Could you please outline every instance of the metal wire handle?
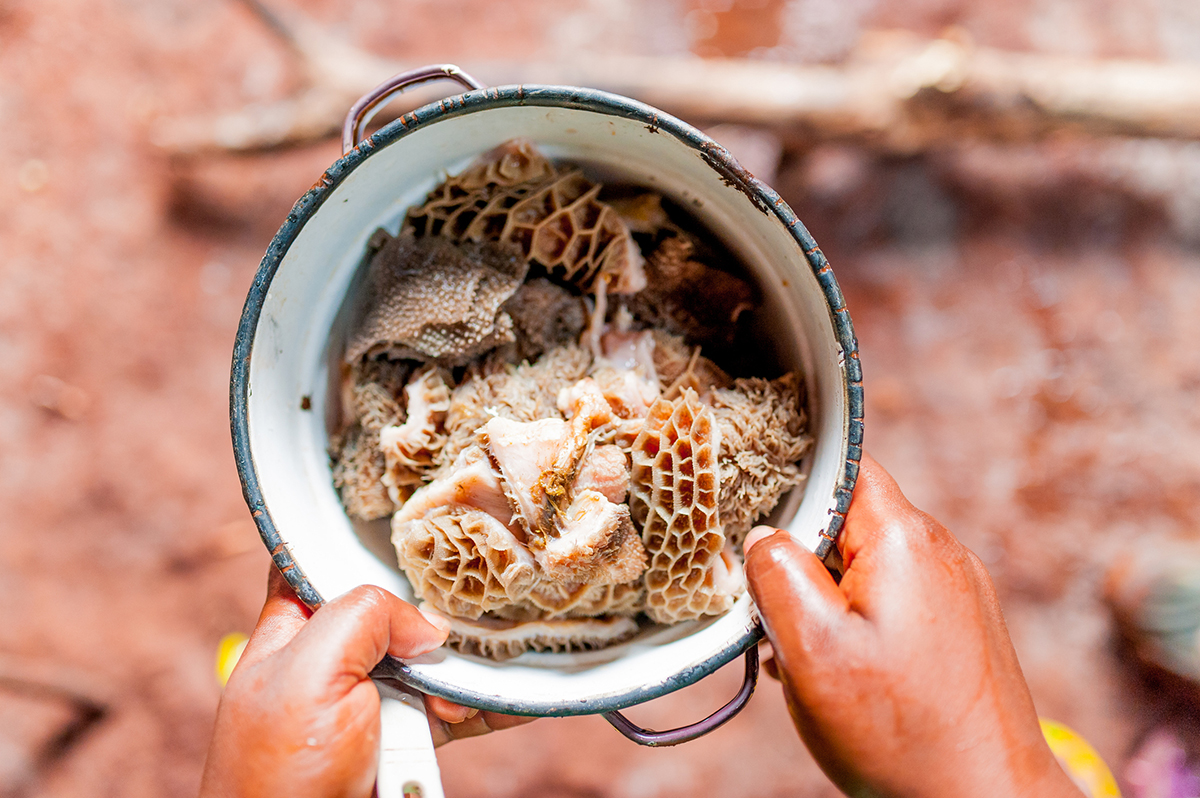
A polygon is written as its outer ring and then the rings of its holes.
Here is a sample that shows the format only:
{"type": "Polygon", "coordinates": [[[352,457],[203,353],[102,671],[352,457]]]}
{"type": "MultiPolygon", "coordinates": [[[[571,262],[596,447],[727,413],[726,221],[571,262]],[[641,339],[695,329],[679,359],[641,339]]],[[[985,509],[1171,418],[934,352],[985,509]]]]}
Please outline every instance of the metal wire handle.
{"type": "Polygon", "coordinates": [[[422,67],[395,75],[363,96],[352,106],[345,119],[343,127],[343,154],[348,153],[361,141],[365,127],[381,108],[405,90],[420,83],[443,79],[454,80],[470,90],[486,88],[483,84],[451,63],[422,67]]]}
{"type": "Polygon", "coordinates": [[[745,677],[741,688],[732,700],[705,719],[690,725],[663,732],[644,729],[635,725],[618,711],[603,713],[603,717],[625,736],[639,744],[652,747],[672,746],[695,739],[712,731],[729,721],[744,708],[755,689],[759,668],[758,646],[752,646],[745,654],[745,677]]]}

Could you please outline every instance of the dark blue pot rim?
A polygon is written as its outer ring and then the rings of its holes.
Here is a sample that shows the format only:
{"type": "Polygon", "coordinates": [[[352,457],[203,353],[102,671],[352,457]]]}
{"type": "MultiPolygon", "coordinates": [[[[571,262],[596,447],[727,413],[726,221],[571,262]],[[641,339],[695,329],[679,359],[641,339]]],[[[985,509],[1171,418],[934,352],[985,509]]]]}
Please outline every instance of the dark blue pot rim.
{"type": "MultiPolygon", "coordinates": [[[[418,129],[451,118],[490,108],[528,105],[589,111],[640,121],[652,132],[671,135],[696,151],[728,184],[742,192],[761,213],[774,214],[787,228],[803,252],[826,298],[836,337],[844,353],[843,385],[848,415],[844,474],[834,493],[836,504],[816,552],[822,558],[832,549],[841,530],[857,478],[863,438],[863,399],[861,364],[852,322],[831,266],[801,221],[776,192],[752,176],[719,144],[687,123],[645,104],[607,92],[577,87],[514,85],[472,91],[423,106],[389,123],[333,164],[294,206],[268,247],[247,296],[235,341],[231,371],[230,412],[234,453],[245,500],[274,563],[301,599],[316,609],[324,600],[307,578],[278,533],[264,501],[250,445],[248,423],[249,365],[255,334],[265,298],[280,263],[302,228],[343,180],[378,149],[393,144],[418,129]]],[[[736,658],[763,637],[761,627],[756,624],[723,650],[667,680],[625,693],[567,705],[543,702],[521,702],[467,690],[414,671],[399,661],[382,663],[379,672],[431,694],[472,707],[511,714],[564,716],[602,713],[626,708],[667,694],[695,682],[736,658]]]]}

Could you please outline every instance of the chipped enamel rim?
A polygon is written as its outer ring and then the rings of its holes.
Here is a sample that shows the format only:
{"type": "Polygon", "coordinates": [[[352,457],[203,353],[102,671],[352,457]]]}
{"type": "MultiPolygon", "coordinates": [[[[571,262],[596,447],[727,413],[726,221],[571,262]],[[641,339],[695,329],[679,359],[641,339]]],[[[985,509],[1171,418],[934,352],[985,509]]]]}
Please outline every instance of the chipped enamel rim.
{"type": "MultiPolygon", "coordinates": [[[[600,91],[571,87],[539,86],[504,86],[472,91],[422,107],[390,123],[332,165],[294,207],[268,247],[247,297],[234,345],[230,392],[231,426],[236,462],[246,501],[275,564],[299,596],[311,608],[325,601],[294,557],[269,511],[251,444],[249,400],[252,354],[268,292],[294,241],[323,204],[374,153],[436,123],[482,110],[519,106],[586,111],[639,122],[652,133],[669,135],[698,153],[724,184],[741,192],[760,213],[773,215],[787,229],[815,276],[828,307],[830,331],[840,349],[839,377],[844,409],[839,447],[844,468],[833,490],[828,527],[820,531],[815,554],[825,556],[832,549],[844,521],[858,473],[863,433],[862,379],[857,342],[842,294],[829,264],[807,230],[778,194],[752,176],[720,145],[690,125],[642,103],[600,91]]],[[[392,675],[424,691],[468,706],[511,714],[544,715],[590,714],[622,709],[672,692],[697,681],[738,656],[763,636],[746,596],[737,603],[749,621],[743,632],[719,650],[662,680],[614,693],[602,691],[586,700],[572,702],[516,700],[469,689],[439,678],[433,670],[396,662],[386,663],[392,675]]]]}

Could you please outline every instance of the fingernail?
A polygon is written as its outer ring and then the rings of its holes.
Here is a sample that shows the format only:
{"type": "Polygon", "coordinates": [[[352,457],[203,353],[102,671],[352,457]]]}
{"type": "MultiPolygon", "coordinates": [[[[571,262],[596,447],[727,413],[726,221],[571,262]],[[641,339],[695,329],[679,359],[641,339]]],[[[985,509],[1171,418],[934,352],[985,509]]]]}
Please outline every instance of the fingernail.
{"type": "Polygon", "coordinates": [[[443,633],[444,636],[448,636],[452,628],[451,622],[441,615],[422,609],[420,611],[426,621],[443,633]]]}
{"type": "Polygon", "coordinates": [[[764,525],[760,525],[753,528],[747,536],[744,542],[743,547],[744,553],[748,553],[757,542],[765,538],[780,532],[777,528],[764,525]]]}
{"type": "Polygon", "coordinates": [[[476,708],[468,708],[464,719],[468,720],[475,717],[479,714],[480,710],[476,708]]]}

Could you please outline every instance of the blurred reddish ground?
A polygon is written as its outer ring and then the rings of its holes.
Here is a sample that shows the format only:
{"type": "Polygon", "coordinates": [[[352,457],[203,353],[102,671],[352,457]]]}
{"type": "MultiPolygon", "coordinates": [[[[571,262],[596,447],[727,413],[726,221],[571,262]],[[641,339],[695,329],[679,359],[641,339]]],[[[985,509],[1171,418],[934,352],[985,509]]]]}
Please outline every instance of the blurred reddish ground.
{"type": "MultiPolygon", "coordinates": [[[[188,796],[195,792],[219,692],[212,670],[217,640],[227,632],[252,628],[269,563],[242,502],[229,444],[226,397],[230,348],[245,291],[265,246],[292,203],[339,153],[335,143],[267,155],[174,163],[148,143],[147,127],[156,116],[223,110],[284,95],[297,81],[287,53],[243,8],[228,0],[0,0],[0,405],[0,795],[188,796]]],[[[1040,713],[1074,726],[1116,767],[1151,725],[1173,721],[1195,742],[1196,732],[1172,701],[1145,689],[1115,653],[1098,589],[1107,566],[1129,546],[1200,533],[1200,201],[1185,185],[1200,183],[1199,146],[1065,141],[1025,147],[970,146],[903,160],[832,146],[789,156],[775,181],[834,262],[856,323],[866,375],[868,448],[897,475],[910,497],[954,529],[990,567],[1040,713]]],[[[865,27],[910,27],[929,36],[954,23],[985,44],[1102,56],[1200,58],[1200,18],[1190,0],[983,3],[976,0],[736,2],[407,2],[311,0],[304,11],[350,41],[409,62],[553,56],[574,49],[836,59],[865,27]]],[[[595,718],[548,721],[442,750],[449,796],[769,796],[835,794],[792,733],[776,684],[766,682],[747,711],[711,737],[672,750],[637,749],[595,718]]],[[[696,719],[736,690],[736,664],[700,685],[630,713],[652,727],[696,719]]]]}

